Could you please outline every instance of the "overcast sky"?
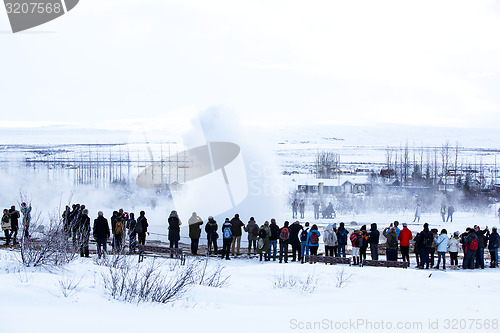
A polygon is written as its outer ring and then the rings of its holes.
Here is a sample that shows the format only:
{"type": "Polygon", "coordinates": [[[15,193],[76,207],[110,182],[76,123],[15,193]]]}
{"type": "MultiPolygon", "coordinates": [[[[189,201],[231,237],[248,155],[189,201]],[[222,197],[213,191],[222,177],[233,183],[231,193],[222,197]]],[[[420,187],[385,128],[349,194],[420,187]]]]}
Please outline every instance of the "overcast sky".
{"type": "Polygon", "coordinates": [[[0,125],[15,125],[18,120],[27,123],[76,122],[105,123],[115,119],[170,119],[184,117],[183,111],[219,107],[234,111],[243,120],[262,123],[286,122],[306,124],[322,123],[343,124],[389,123],[460,127],[500,127],[500,1],[377,1],[167,0],[82,0],[77,7],[63,17],[24,33],[12,34],[5,10],[0,10],[0,125]]]}

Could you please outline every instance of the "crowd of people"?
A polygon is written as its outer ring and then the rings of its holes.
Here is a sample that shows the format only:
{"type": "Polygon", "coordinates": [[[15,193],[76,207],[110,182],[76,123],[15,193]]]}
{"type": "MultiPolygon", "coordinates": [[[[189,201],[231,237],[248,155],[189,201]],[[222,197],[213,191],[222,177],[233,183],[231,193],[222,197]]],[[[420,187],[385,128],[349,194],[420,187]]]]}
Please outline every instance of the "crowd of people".
{"type": "MultiPolygon", "coordinates": [[[[320,244],[320,237],[323,236],[324,256],[347,257],[346,248],[350,245],[353,265],[361,265],[366,258],[369,246],[371,260],[379,260],[379,242],[385,247],[385,261],[397,261],[399,256],[410,265],[410,249],[412,245],[417,267],[421,269],[440,268],[446,269],[446,257],[449,252],[451,269],[459,269],[458,256],[460,249],[463,253],[462,269],[485,268],[484,251],[488,250],[490,254],[490,267],[495,268],[498,264],[498,249],[500,245],[500,238],[496,226],[490,231],[487,226],[483,229],[476,225],[462,233],[456,231],[449,235],[447,230],[430,229],[427,223],[422,224],[424,229],[414,234],[404,222],[400,230],[397,220],[380,232],[376,223],[371,223],[369,231],[366,225],[349,232],[343,222],[327,224],[322,235],[316,224],[285,221],[281,227],[274,218],[259,225],[252,216],[245,225],[237,213],[232,219],[226,218],[221,227],[222,244],[221,257],[230,261],[230,255],[235,256],[242,254],[241,243],[243,232],[247,234],[248,246],[247,253],[259,255],[260,260],[286,262],[291,256],[291,261],[303,261],[306,255],[317,255],[320,244]],[[380,242],[381,237],[385,238],[385,243],[380,242]]],[[[144,211],[140,212],[136,220],[134,212],[128,213],[121,209],[113,212],[109,223],[100,210],[92,228],[88,211],[83,203],[65,207],[62,217],[63,234],[79,250],[81,257],[89,257],[89,242],[91,234],[97,243],[97,253],[100,258],[107,253],[107,242],[110,238],[113,252],[123,251],[126,238],[128,240],[128,253],[136,253],[138,245],[145,245],[149,225],[144,211]]],[[[19,221],[21,217],[24,230],[23,237],[30,237],[31,206],[23,202],[19,213],[14,205],[9,209],[4,209],[1,223],[7,245],[18,243],[19,221]]],[[[197,255],[202,231],[203,219],[194,211],[188,221],[189,235],[191,242],[191,255],[197,255]]],[[[219,255],[218,240],[218,224],[211,215],[204,227],[207,237],[207,254],[219,255]]],[[[181,220],[174,209],[168,217],[168,238],[170,248],[178,248],[181,237],[181,220]]]]}

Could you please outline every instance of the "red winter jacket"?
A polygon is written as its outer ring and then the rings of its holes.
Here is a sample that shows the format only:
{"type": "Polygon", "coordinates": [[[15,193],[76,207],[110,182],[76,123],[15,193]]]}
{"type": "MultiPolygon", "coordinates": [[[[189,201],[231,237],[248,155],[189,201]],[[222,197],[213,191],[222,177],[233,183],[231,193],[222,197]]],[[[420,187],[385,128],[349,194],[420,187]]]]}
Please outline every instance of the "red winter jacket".
{"type": "Polygon", "coordinates": [[[400,242],[400,246],[408,246],[410,245],[410,241],[412,238],[412,232],[406,227],[405,227],[401,230],[400,234],[398,238],[400,242]]]}

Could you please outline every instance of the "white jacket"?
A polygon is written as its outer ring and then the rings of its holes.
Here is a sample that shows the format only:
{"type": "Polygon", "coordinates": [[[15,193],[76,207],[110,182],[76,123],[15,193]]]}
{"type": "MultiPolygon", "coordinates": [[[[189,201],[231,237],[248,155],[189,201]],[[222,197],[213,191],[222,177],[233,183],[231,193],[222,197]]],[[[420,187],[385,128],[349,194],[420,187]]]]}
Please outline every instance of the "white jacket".
{"type": "Polygon", "coordinates": [[[328,225],[323,234],[323,239],[325,247],[326,246],[337,246],[338,244],[337,236],[333,228],[333,225],[331,224],[329,225],[328,225]]]}
{"type": "Polygon", "coordinates": [[[460,245],[459,240],[458,238],[453,237],[451,238],[450,239],[447,248],[449,252],[459,252],[460,245]]]}

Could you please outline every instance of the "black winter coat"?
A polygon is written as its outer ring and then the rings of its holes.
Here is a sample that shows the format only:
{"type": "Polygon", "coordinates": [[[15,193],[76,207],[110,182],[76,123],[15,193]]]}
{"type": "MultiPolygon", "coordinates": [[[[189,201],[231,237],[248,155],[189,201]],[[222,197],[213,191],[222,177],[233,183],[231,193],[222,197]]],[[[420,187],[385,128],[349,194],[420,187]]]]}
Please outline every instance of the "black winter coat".
{"type": "Polygon", "coordinates": [[[217,232],[218,228],[218,226],[215,220],[212,219],[212,220],[209,219],[205,227],[205,231],[207,235],[207,239],[210,243],[211,240],[217,240],[218,236],[217,232]]]}
{"type": "Polygon", "coordinates": [[[244,224],[239,218],[233,217],[230,222],[231,224],[231,229],[232,235],[238,237],[238,236],[242,236],[242,227],[244,227],[244,224]]]}
{"type": "Polygon", "coordinates": [[[300,245],[299,232],[304,228],[299,224],[297,224],[293,223],[293,224],[289,226],[290,235],[289,239],[289,243],[293,245],[300,245]]]}
{"type": "Polygon", "coordinates": [[[368,243],[373,244],[377,244],[379,243],[380,233],[377,228],[377,224],[372,222],[370,232],[369,234],[368,243]]]}
{"type": "Polygon", "coordinates": [[[172,216],[168,218],[169,228],[168,226],[169,233],[168,237],[169,241],[179,241],[180,239],[180,231],[179,218],[174,216],[172,216]]]}
{"type": "Polygon", "coordinates": [[[107,219],[102,216],[99,216],[98,218],[94,220],[93,232],[93,236],[96,238],[109,238],[110,236],[110,230],[109,225],[107,219]]]}
{"type": "Polygon", "coordinates": [[[279,238],[280,230],[279,226],[276,224],[271,223],[269,227],[270,227],[271,233],[270,240],[277,240],[279,238]]]}

